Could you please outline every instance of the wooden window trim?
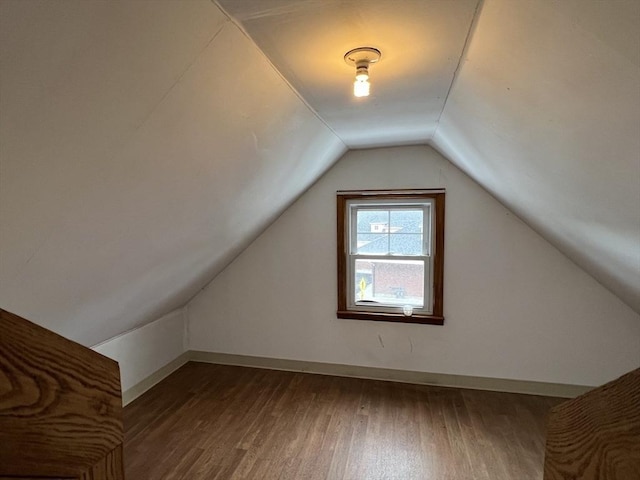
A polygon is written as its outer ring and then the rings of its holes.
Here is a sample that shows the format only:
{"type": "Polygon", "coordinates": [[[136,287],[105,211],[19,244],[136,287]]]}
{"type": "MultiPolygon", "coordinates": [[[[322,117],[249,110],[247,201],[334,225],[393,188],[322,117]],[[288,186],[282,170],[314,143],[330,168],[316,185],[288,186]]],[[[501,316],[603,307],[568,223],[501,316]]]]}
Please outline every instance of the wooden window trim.
{"type": "Polygon", "coordinates": [[[445,205],[445,189],[414,189],[410,190],[377,190],[355,191],[337,191],[337,276],[338,300],[337,317],[343,319],[367,320],[378,321],[440,325],[444,325],[443,301],[444,251],[445,205]],[[433,313],[429,315],[425,314],[414,314],[410,316],[406,316],[401,313],[378,312],[364,311],[347,308],[347,273],[348,251],[345,232],[347,202],[352,199],[371,200],[414,199],[418,197],[435,199],[435,250],[433,266],[434,270],[433,281],[433,313]]]}

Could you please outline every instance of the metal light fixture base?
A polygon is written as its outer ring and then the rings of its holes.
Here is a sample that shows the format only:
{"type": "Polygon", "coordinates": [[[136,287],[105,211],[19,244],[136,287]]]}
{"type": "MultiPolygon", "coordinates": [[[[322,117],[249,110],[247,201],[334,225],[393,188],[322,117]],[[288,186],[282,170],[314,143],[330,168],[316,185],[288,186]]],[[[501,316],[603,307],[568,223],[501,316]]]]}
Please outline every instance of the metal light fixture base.
{"type": "Polygon", "coordinates": [[[356,67],[372,64],[378,62],[381,58],[381,51],[373,47],[358,47],[347,52],[344,56],[344,60],[348,65],[356,67]]]}

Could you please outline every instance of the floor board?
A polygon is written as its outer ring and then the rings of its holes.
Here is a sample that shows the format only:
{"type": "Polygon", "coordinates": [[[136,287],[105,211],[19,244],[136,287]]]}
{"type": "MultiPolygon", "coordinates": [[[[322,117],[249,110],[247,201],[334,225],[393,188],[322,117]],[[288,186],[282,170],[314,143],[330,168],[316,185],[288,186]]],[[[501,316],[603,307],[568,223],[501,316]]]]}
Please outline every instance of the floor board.
{"type": "Polygon", "coordinates": [[[124,449],[126,478],[139,480],[178,479],[250,479],[457,480],[487,480],[542,479],[545,417],[549,409],[563,400],[557,398],[425,386],[190,362],[124,409],[125,439],[124,449]]]}

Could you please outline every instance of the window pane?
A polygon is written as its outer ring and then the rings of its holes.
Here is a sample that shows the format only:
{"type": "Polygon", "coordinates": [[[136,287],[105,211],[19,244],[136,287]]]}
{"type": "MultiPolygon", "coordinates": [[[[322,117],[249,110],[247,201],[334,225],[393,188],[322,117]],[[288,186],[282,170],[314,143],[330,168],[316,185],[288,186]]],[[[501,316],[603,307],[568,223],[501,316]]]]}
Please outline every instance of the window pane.
{"type": "Polygon", "coordinates": [[[424,238],[423,231],[424,212],[421,208],[369,209],[359,208],[356,211],[357,232],[356,241],[352,246],[352,253],[359,254],[386,255],[423,255],[429,250],[424,248],[423,242],[424,238]]]}
{"type": "Polygon", "coordinates": [[[390,211],[390,218],[391,232],[411,233],[415,233],[419,234],[423,233],[423,209],[406,209],[404,210],[394,210],[390,211]]]}
{"type": "Polygon", "coordinates": [[[391,254],[402,255],[423,255],[422,237],[423,238],[421,234],[407,234],[397,233],[395,234],[390,234],[390,245],[389,250],[391,254]]]}
{"type": "Polygon", "coordinates": [[[362,254],[368,254],[385,255],[389,253],[389,240],[388,236],[389,228],[389,210],[379,210],[357,209],[357,243],[355,253],[362,254]]]}
{"type": "Polygon", "coordinates": [[[389,231],[389,210],[379,210],[357,209],[357,233],[384,233],[389,231]]]}
{"type": "Polygon", "coordinates": [[[388,234],[358,234],[357,239],[357,248],[355,253],[360,254],[387,255],[389,251],[389,239],[388,234]]]}
{"type": "Polygon", "coordinates": [[[356,302],[361,302],[375,304],[395,305],[399,306],[408,305],[421,308],[424,304],[424,260],[364,260],[356,259],[355,264],[354,293],[356,302]]]}

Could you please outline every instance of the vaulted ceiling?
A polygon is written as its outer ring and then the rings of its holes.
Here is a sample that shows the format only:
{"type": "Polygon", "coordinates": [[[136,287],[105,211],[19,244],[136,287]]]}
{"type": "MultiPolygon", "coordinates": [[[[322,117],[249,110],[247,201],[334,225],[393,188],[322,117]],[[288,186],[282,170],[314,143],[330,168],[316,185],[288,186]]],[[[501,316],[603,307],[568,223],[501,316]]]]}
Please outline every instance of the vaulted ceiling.
{"type": "Polygon", "coordinates": [[[283,76],[345,143],[350,148],[422,143],[428,142],[434,134],[474,19],[479,0],[434,1],[414,0],[393,1],[385,0],[306,0],[298,1],[276,0],[218,0],[220,4],[251,37],[283,76]],[[382,52],[381,62],[371,65],[372,96],[364,98],[354,98],[352,84],[356,71],[343,60],[346,51],[362,46],[376,47],[382,52]]]}
{"type": "Polygon", "coordinates": [[[143,324],[186,303],[349,148],[420,143],[430,143],[631,307],[640,313],[640,1],[524,0],[402,0],[201,0],[144,2],[79,0],[66,2],[3,0],[0,8],[0,305],[88,345],[143,324]],[[356,100],[349,94],[354,72],[341,58],[348,49],[368,44],[382,50],[382,60],[371,68],[372,96],[356,100]]]}

